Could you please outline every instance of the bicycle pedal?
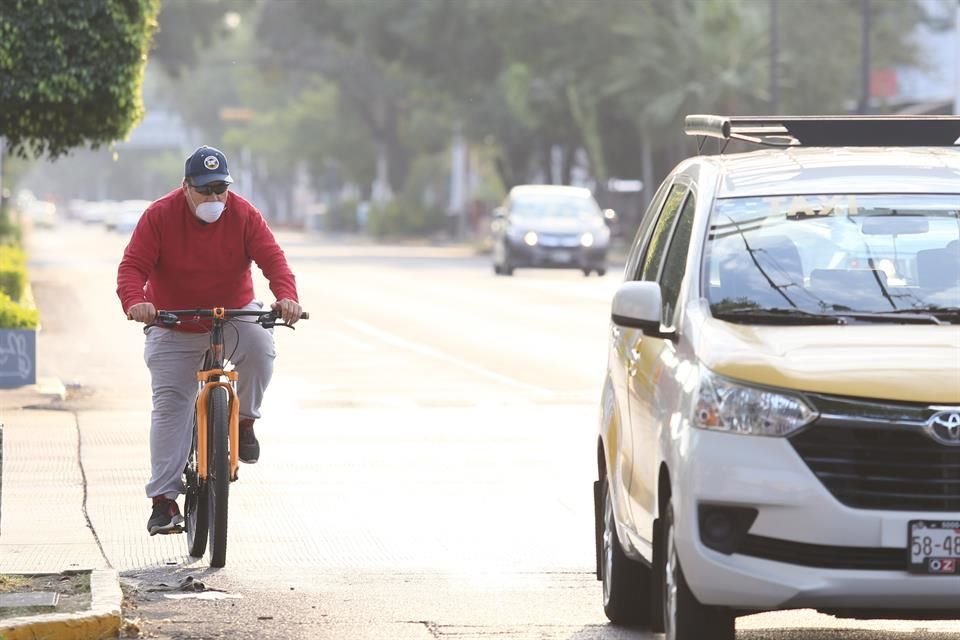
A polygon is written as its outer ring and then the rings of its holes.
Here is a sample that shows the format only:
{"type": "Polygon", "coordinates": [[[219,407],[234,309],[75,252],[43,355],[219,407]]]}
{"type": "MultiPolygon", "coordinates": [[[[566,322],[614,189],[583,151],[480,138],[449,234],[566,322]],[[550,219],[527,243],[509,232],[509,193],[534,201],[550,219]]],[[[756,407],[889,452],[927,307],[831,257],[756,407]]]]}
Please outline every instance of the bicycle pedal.
{"type": "Polygon", "coordinates": [[[178,525],[170,529],[162,530],[156,533],[164,535],[179,534],[184,533],[185,530],[183,526],[178,525]]]}

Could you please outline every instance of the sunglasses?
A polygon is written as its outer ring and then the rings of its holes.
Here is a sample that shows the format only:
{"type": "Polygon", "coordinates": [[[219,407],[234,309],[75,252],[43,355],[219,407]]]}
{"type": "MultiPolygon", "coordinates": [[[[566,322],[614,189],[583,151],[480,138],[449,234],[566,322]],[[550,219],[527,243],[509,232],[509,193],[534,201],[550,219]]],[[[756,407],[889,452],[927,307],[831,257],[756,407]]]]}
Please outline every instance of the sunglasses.
{"type": "Polygon", "coordinates": [[[200,186],[190,184],[191,188],[201,195],[207,196],[213,194],[220,195],[226,192],[229,187],[229,184],[222,182],[218,182],[200,186]]]}

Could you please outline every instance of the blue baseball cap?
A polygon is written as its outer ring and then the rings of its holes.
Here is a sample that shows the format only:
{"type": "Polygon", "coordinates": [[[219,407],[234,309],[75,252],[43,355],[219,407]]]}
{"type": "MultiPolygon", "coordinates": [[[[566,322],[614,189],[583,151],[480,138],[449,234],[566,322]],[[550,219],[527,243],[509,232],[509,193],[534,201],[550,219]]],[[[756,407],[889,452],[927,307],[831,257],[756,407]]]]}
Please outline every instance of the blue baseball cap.
{"type": "Polygon", "coordinates": [[[191,156],[186,159],[184,175],[192,185],[201,186],[215,182],[224,182],[228,184],[233,182],[229,172],[226,158],[222,152],[216,148],[204,145],[196,149],[191,156]]]}

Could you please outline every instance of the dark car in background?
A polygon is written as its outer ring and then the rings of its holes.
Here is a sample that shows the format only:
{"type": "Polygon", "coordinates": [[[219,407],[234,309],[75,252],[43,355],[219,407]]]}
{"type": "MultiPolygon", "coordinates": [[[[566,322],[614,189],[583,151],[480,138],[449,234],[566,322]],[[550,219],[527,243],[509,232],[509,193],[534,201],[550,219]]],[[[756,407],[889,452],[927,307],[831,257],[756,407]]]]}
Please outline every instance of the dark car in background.
{"type": "Polygon", "coordinates": [[[611,234],[607,223],[613,218],[612,212],[604,214],[588,188],[556,185],[518,185],[511,189],[502,205],[495,210],[492,224],[494,272],[499,275],[512,275],[514,269],[523,267],[580,269],[588,277],[592,271],[602,277],[606,272],[607,256],[611,234]]]}

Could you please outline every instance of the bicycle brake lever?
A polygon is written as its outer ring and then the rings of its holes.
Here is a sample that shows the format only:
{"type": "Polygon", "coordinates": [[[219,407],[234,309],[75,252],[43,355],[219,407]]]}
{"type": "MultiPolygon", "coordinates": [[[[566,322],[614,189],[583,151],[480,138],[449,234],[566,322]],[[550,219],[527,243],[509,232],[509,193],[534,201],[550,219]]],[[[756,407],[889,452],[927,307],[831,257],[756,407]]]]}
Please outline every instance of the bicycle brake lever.
{"type": "Polygon", "coordinates": [[[283,322],[278,322],[275,320],[271,321],[260,321],[261,326],[267,329],[272,329],[278,327],[286,327],[291,329],[295,328],[283,322]]]}
{"type": "Polygon", "coordinates": [[[159,313],[154,321],[154,323],[166,326],[172,326],[180,322],[180,318],[176,314],[170,313],[159,313]]]}
{"type": "Polygon", "coordinates": [[[294,327],[281,321],[280,315],[275,311],[270,311],[263,314],[258,322],[265,328],[270,329],[277,327],[286,327],[294,330],[294,327]]]}
{"type": "Polygon", "coordinates": [[[156,317],[150,322],[145,324],[143,328],[144,334],[150,328],[158,326],[163,327],[168,327],[180,324],[180,319],[176,314],[162,313],[158,313],[156,317]]]}

